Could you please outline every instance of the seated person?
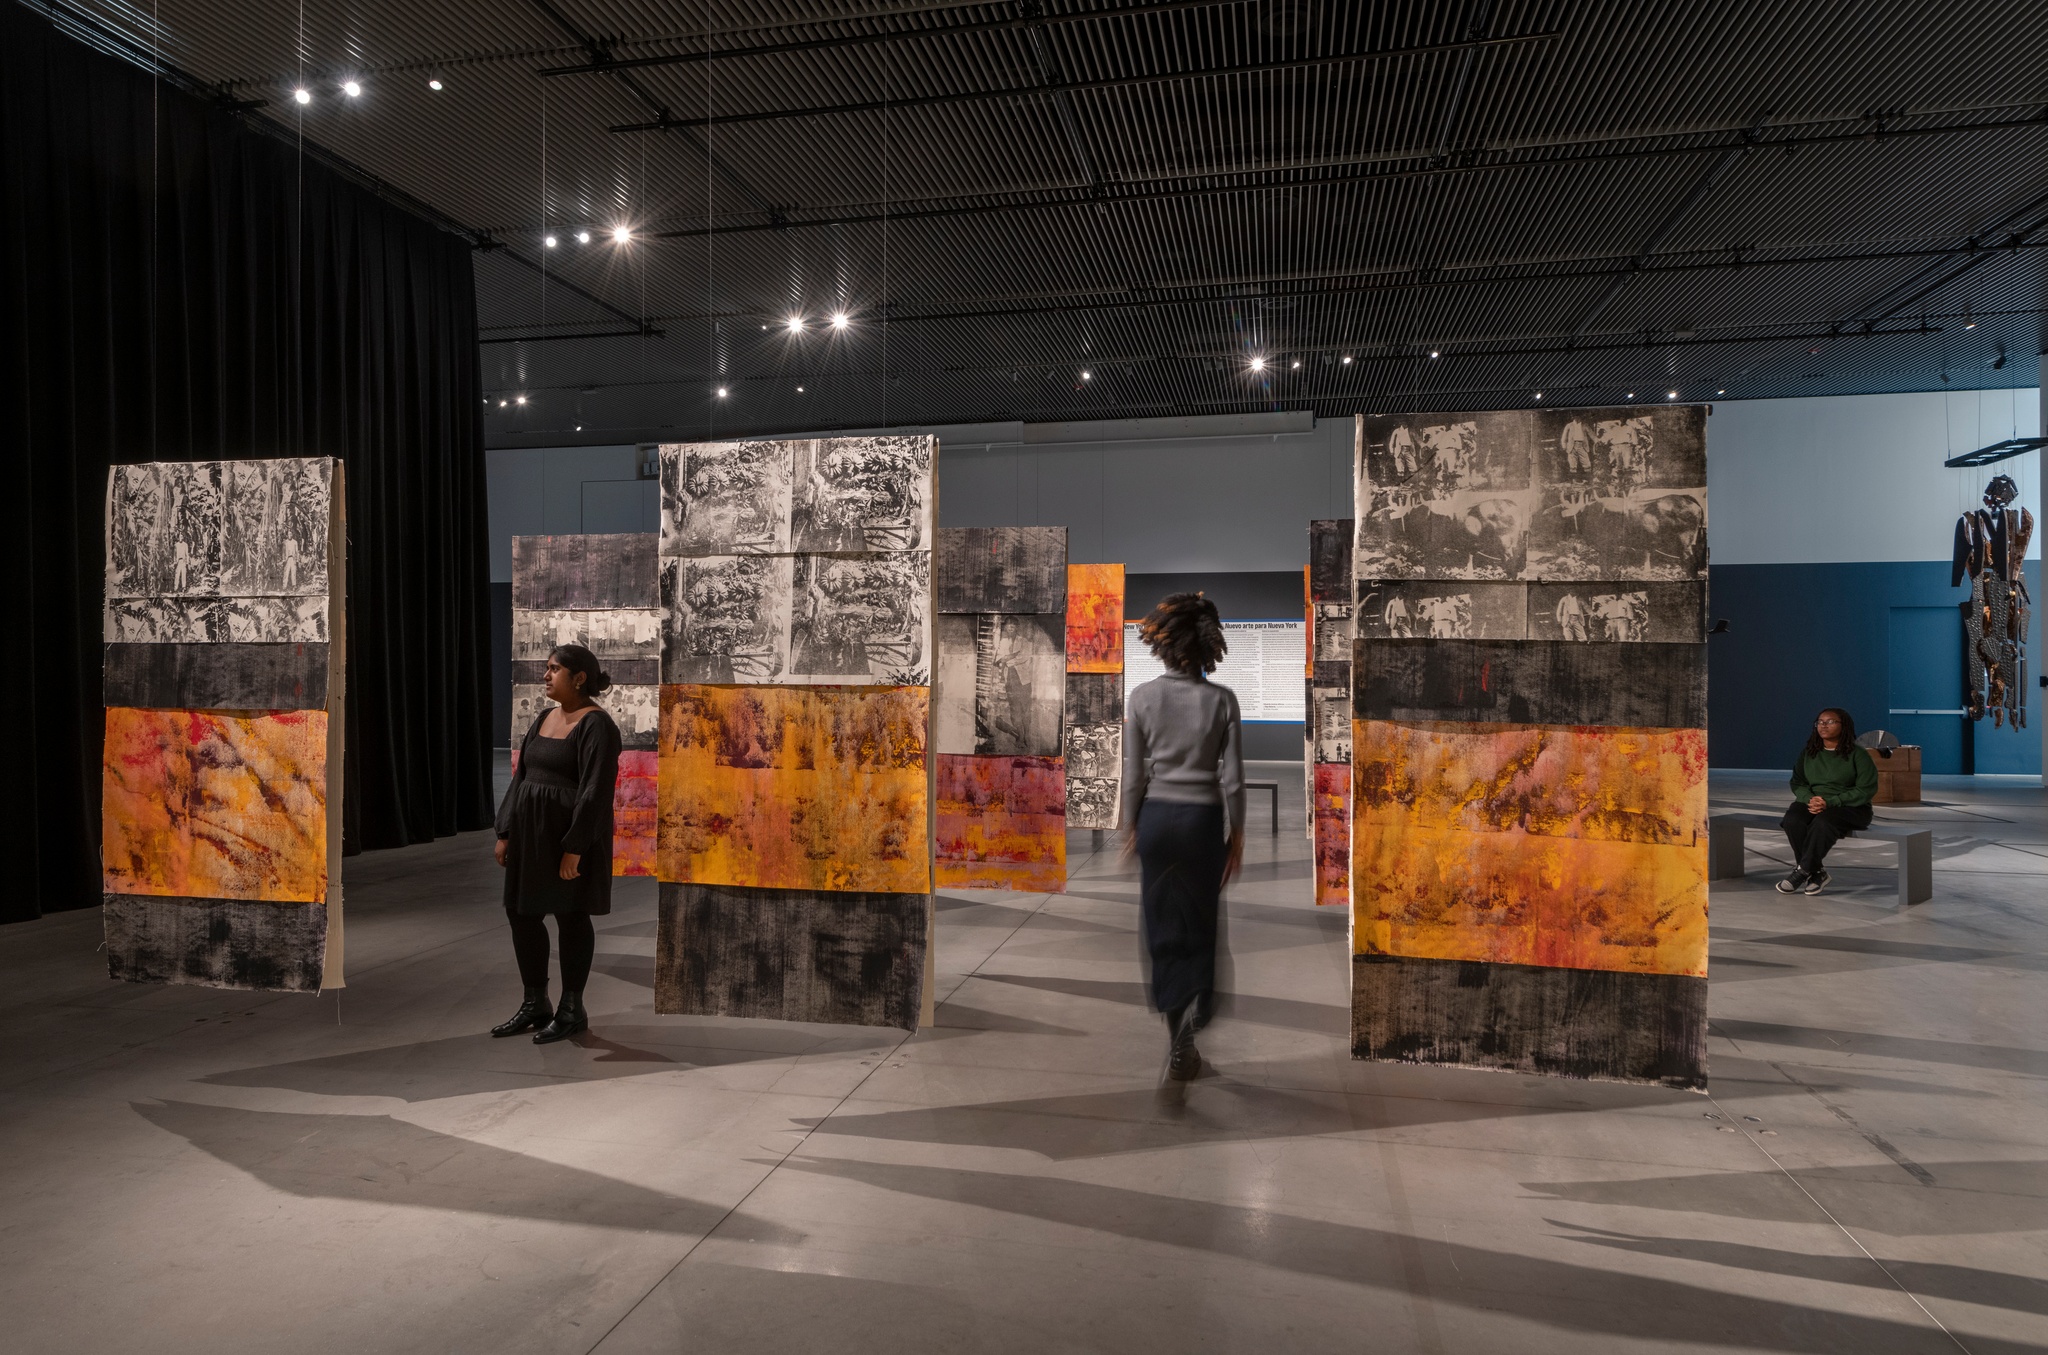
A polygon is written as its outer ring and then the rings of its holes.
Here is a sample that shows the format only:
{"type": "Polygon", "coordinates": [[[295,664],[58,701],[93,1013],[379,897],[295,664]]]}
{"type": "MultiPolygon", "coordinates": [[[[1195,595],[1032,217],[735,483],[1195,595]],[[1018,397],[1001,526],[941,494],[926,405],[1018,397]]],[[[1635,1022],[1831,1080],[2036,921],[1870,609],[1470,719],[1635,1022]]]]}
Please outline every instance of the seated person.
{"type": "Polygon", "coordinates": [[[1831,878],[1822,863],[1836,841],[1870,825],[1873,815],[1871,804],[1878,785],[1877,767],[1868,752],[1856,744],[1853,718],[1839,707],[1821,710],[1792,771],[1791,786],[1797,800],[1781,820],[1795,859],[1795,870],[1775,887],[1781,893],[1819,894],[1831,878]]]}

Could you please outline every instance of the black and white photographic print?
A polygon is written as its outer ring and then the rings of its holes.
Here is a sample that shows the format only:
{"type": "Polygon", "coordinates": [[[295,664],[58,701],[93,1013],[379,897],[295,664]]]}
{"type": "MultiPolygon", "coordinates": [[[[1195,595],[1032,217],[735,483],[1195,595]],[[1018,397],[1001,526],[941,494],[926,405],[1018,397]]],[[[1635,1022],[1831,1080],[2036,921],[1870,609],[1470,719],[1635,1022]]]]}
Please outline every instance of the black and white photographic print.
{"type": "Polygon", "coordinates": [[[935,619],[937,653],[935,744],[939,753],[1048,757],[1061,755],[1066,748],[1062,730],[1065,690],[1064,615],[946,614],[935,619]]]}
{"type": "Polygon", "coordinates": [[[512,614],[512,660],[517,661],[544,661],[560,645],[577,644],[590,649],[599,659],[650,660],[660,655],[662,611],[656,608],[597,610],[515,610],[512,614]]]}
{"type": "Polygon", "coordinates": [[[663,681],[671,683],[773,683],[789,681],[789,630],[794,563],[789,556],[741,555],[667,558],[661,562],[662,619],[661,660],[663,681]]]}
{"type": "Polygon", "coordinates": [[[1121,784],[1119,779],[1075,777],[1070,770],[1066,783],[1066,826],[1070,829],[1114,830],[1120,826],[1118,821],[1121,784]]]}
{"type": "Polygon", "coordinates": [[[659,450],[661,509],[660,554],[664,557],[786,553],[791,550],[790,535],[792,455],[788,442],[744,441],[662,445],[659,450]]]}
{"type": "Polygon", "coordinates": [[[1394,579],[1361,581],[1354,623],[1355,635],[1365,638],[1522,639],[1526,632],[1527,584],[1507,582],[1479,582],[1394,579]]]}
{"type": "Polygon", "coordinates": [[[612,687],[598,698],[598,703],[612,716],[621,733],[623,749],[654,749],[658,746],[660,686],[653,684],[629,684],[612,687]]]}
{"type": "Polygon", "coordinates": [[[1314,663],[1350,661],[1351,643],[1355,633],[1354,607],[1349,601],[1318,601],[1313,604],[1313,649],[1311,658],[1314,663]]]}
{"type": "Polygon", "coordinates": [[[1123,721],[1123,673],[1067,673],[1064,718],[1068,724],[1094,724],[1123,721]]]}
{"type": "Polygon", "coordinates": [[[225,532],[222,462],[121,464],[110,469],[107,510],[106,594],[109,598],[220,594],[221,543],[225,532]]]}
{"type": "Polygon", "coordinates": [[[931,681],[930,552],[923,549],[862,554],[794,556],[788,629],[789,676],[780,681],[817,685],[837,684],[923,686],[931,681]]]}
{"type": "Polygon", "coordinates": [[[109,643],[326,643],[328,639],[328,598],[322,596],[252,597],[109,597],[103,607],[103,639],[109,643]]]}
{"type": "Polygon", "coordinates": [[[1626,497],[1602,497],[1589,487],[1568,485],[1547,488],[1530,537],[1527,577],[1539,580],[1629,580],[1662,581],[1705,580],[1708,562],[1706,489],[1641,489],[1626,497]]]}
{"type": "Polygon", "coordinates": [[[223,528],[220,552],[220,593],[233,596],[324,595],[327,591],[327,549],[332,461],[322,458],[228,462],[223,464],[223,528]]]}
{"type": "Polygon", "coordinates": [[[935,610],[942,613],[1046,614],[1064,612],[1067,602],[1068,533],[1065,527],[939,528],[935,550],[935,610]]]}
{"type": "Polygon", "coordinates": [[[1312,762],[1346,764],[1352,760],[1352,695],[1347,685],[1342,687],[1312,686],[1309,693],[1310,702],[1308,726],[1311,746],[1312,762]]]}
{"type": "Polygon", "coordinates": [[[1353,519],[1310,520],[1309,595],[1314,602],[1350,602],[1352,595],[1353,548],[1357,525],[1353,519]]]}
{"type": "Polygon", "coordinates": [[[1587,583],[1539,583],[1528,585],[1528,639],[1598,642],[1704,642],[1705,585],[1701,583],[1653,583],[1625,584],[1591,582],[1587,583]]]}
{"type": "Polygon", "coordinates": [[[928,436],[873,436],[802,440],[781,445],[790,448],[793,486],[788,549],[797,552],[930,551],[934,535],[933,469],[937,440],[928,436]]]}
{"type": "Polygon", "coordinates": [[[650,533],[537,536],[513,537],[513,607],[530,610],[579,609],[583,610],[650,609],[657,607],[656,534],[650,533]]]}
{"type": "Polygon", "coordinates": [[[1075,778],[1116,779],[1121,777],[1121,743],[1122,725],[1118,723],[1069,725],[1066,731],[1065,759],[1066,773],[1070,781],[1075,778]]]}
{"type": "Polygon", "coordinates": [[[1533,422],[1538,483],[1546,487],[1577,485],[1588,487],[1600,498],[1630,498],[1645,489],[1687,489],[1705,485],[1705,407],[1694,405],[1650,407],[1633,405],[1607,408],[1529,411],[1519,416],[1533,422]]]}

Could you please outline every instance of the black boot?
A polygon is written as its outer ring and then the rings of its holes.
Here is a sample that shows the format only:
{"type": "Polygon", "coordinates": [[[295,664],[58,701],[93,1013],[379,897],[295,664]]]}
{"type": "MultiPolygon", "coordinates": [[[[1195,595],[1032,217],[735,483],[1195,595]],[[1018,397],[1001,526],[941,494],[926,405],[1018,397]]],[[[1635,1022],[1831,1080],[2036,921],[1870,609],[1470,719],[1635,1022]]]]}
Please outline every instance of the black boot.
{"type": "Polygon", "coordinates": [[[588,1017],[579,991],[565,990],[550,1022],[533,1037],[536,1044],[546,1044],[566,1039],[588,1028],[588,1017]]]}
{"type": "Polygon", "coordinates": [[[1198,1076],[1201,1065],[1200,1056],[1194,1044],[1196,1005],[1191,1003],[1168,1013],[1168,1022],[1170,1039],[1168,1069],[1168,1076],[1175,1081],[1191,1081],[1198,1076]]]}
{"type": "Polygon", "coordinates": [[[552,1020],[554,1012],[544,987],[526,987],[523,1003],[510,1019],[492,1028],[490,1033],[493,1037],[502,1038],[545,1026],[552,1020]]]}

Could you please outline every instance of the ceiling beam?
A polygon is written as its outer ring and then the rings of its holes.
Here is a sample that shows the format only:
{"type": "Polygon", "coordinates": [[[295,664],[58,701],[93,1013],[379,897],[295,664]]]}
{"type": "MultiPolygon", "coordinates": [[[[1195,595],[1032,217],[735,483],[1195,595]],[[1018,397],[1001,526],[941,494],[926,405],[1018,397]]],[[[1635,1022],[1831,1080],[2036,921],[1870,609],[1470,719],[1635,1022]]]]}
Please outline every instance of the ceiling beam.
{"type": "Polygon", "coordinates": [[[2039,195],[1973,234],[1962,248],[1926,267],[1852,312],[1847,319],[1852,323],[1879,324],[1986,263],[2005,249],[2025,244],[2031,236],[2048,227],[2048,193],[2039,195]],[[1960,265],[1946,262],[1957,254],[1967,255],[1960,265]]]}
{"type": "MultiPolygon", "coordinates": [[[[713,48],[635,58],[602,57],[583,64],[543,68],[536,73],[543,79],[583,74],[607,74],[625,70],[707,63],[718,61],[901,42],[940,37],[998,32],[1221,7],[1248,2],[1244,0],[1181,0],[1066,13],[1045,13],[1034,0],[1023,0],[1018,17],[996,20],[978,19],[881,32],[787,41],[729,48],[713,48]]],[[[984,12],[986,3],[937,8],[924,13],[984,12]]],[[[856,14],[809,20],[804,27],[876,17],[856,14]]]]}
{"type": "MultiPolygon", "coordinates": [[[[1643,159],[1718,155],[1746,149],[1739,133],[1708,133],[1714,140],[1680,144],[1697,133],[1659,133],[1643,137],[1605,138],[1460,153],[1453,163],[1432,164],[1429,152],[1413,152],[1318,164],[1296,169],[1243,169],[1147,180],[1108,182],[1086,189],[1065,185],[1024,189],[995,198],[909,200],[807,217],[785,208],[758,220],[643,232],[643,239],[683,239],[824,227],[969,217],[1272,189],[1342,186],[1412,178],[1495,172],[1643,159]]],[[[1808,147],[1892,141],[2048,127],[2048,108],[2023,116],[1905,129],[1878,127],[1835,133],[1776,135],[1758,145],[1789,154],[1808,147]]],[[[1836,126],[1843,120],[1835,119],[1805,126],[1836,126]]]]}
{"type": "MultiPolygon", "coordinates": [[[[1071,82],[1057,88],[1073,93],[1311,69],[1479,48],[1548,41],[1561,35],[1555,30],[1533,34],[1429,44],[1166,73],[1071,82]]],[[[1057,92],[1044,87],[1023,87],[888,99],[674,119],[664,111],[656,120],[610,126],[607,130],[614,133],[643,133],[781,121],[1041,97],[1057,92]]]]}
{"type": "Polygon", "coordinates": [[[1581,314],[1569,331],[1575,335],[1587,332],[1629,285],[1633,275],[1676,230],[1732,168],[1757,145],[1770,115],[1764,114],[1742,134],[1743,144],[1728,149],[1714,162],[1684,197],[1651,233],[1632,259],[1629,268],[1613,280],[1581,314]]]}

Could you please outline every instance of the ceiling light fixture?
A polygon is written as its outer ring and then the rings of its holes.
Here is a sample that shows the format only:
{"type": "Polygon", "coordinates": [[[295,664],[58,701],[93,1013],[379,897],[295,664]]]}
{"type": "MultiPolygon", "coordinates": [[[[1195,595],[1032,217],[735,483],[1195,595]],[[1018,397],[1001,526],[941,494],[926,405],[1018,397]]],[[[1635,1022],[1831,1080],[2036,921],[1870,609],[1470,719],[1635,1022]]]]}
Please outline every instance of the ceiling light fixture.
{"type": "Polygon", "coordinates": [[[302,88],[294,89],[293,97],[296,102],[301,105],[309,104],[312,97],[309,90],[302,88]]]}
{"type": "Polygon", "coordinates": [[[1265,358],[1255,356],[1250,361],[1251,370],[1256,371],[1262,371],[1265,366],[1265,358]]]}
{"type": "Polygon", "coordinates": [[[362,85],[356,80],[347,80],[342,86],[344,93],[351,98],[359,97],[362,91],[362,85]]]}
{"type": "Polygon", "coordinates": [[[1543,400],[1543,393],[1539,391],[1535,393],[1535,399],[1539,401],[1543,400]]]}
{"type": "Polygon", "coordinates": [[[787,322],[787,327],[791,333],[800,333],[803,329],[803,318],[799,315],[791,315],[787,322]]]}
{"type": "Polygon", "coordinates": [[[721,387],[717,389],[717,396],[722,399],[727,397],[727,388],[721,387]]]}
{"type": "Polygon", "coordinates": [[[545,237],[545,244],[547,248],[555,248],[559,244],[556,236],[550,234],[545,237]]]}
{"type": "Polygon", "coordinates": [[[614,228],[612,235],[614,241],[621,244],[629,242],[632,237],[630,230],[627,226],[622,225],[614,228]]]}
{"type": "Polygon", "coordinates": [[[1626,398],[1631,399],[1635,398],[1635,392],[1630,391],[1626,393],[1626,398]]]}
{"type": "Polygon", "coordinates": [[[576,238],[579,243],[589,243],[591,239],[590,233],[586,230],[579,230],[576,234],[576,238]]]}
{"type": "Polygon", "coordinates": [[[836,329],[845,329],[849,323],[849,319],[846,313],[842,312],[837,312],[832,318],[832,326],[836,329]]]}
{"type": "Polygon", "coordinates": [[[1675,390],[1667,392],[1667,398],[1669,399],[1676,400],[1679,396],[1679,392],[1675,390]]]}
{"type": "Polygon", "coordinates": [[[428,86],[432,91],[439,91],[444,88],[443,83],[439,78],[429,79],[428,86]]]}
{"type": "Polygon", "coordinates": [[[802,386],[796,387],[796,392],[800,394],[805,392],[805,388],[802,386]]]}
{"type": "Polygon", "coordinates": [[[1353,359],[1351,355],[1345,354],[1341,359],[1342,364],[1349,365],[1352,363],[1353,359]]]}
{"type": "Polygon", "coordinates": [[[1437,350],[1431,350],[1429,354],[1430,359],[1435,360],[1440,357],[1440,352],[1437,350]]]}
{"type": "Polygon", "coordinates": [[[503,408],[507,407],[508,402],[501,398],[498,403],[499,407],[503,408]]]}
{"type": "Polygon", "coordinates": [[[1092,379],[1092,373],[1085,370],[1080,373],[1082,381],[1088,381],[1092,379]]]}
{"type": "Polygon", "coordinates": [[[520,395],[515,398],[515,403],[522,406],[527,403],[527,397],[520,395]]]}
{"type": "Polygon", "coordinates": [[[1716,393],[1718,395],[1725,395],[1725,388],[1721,389],[1718,389],[1716,393]]]}

